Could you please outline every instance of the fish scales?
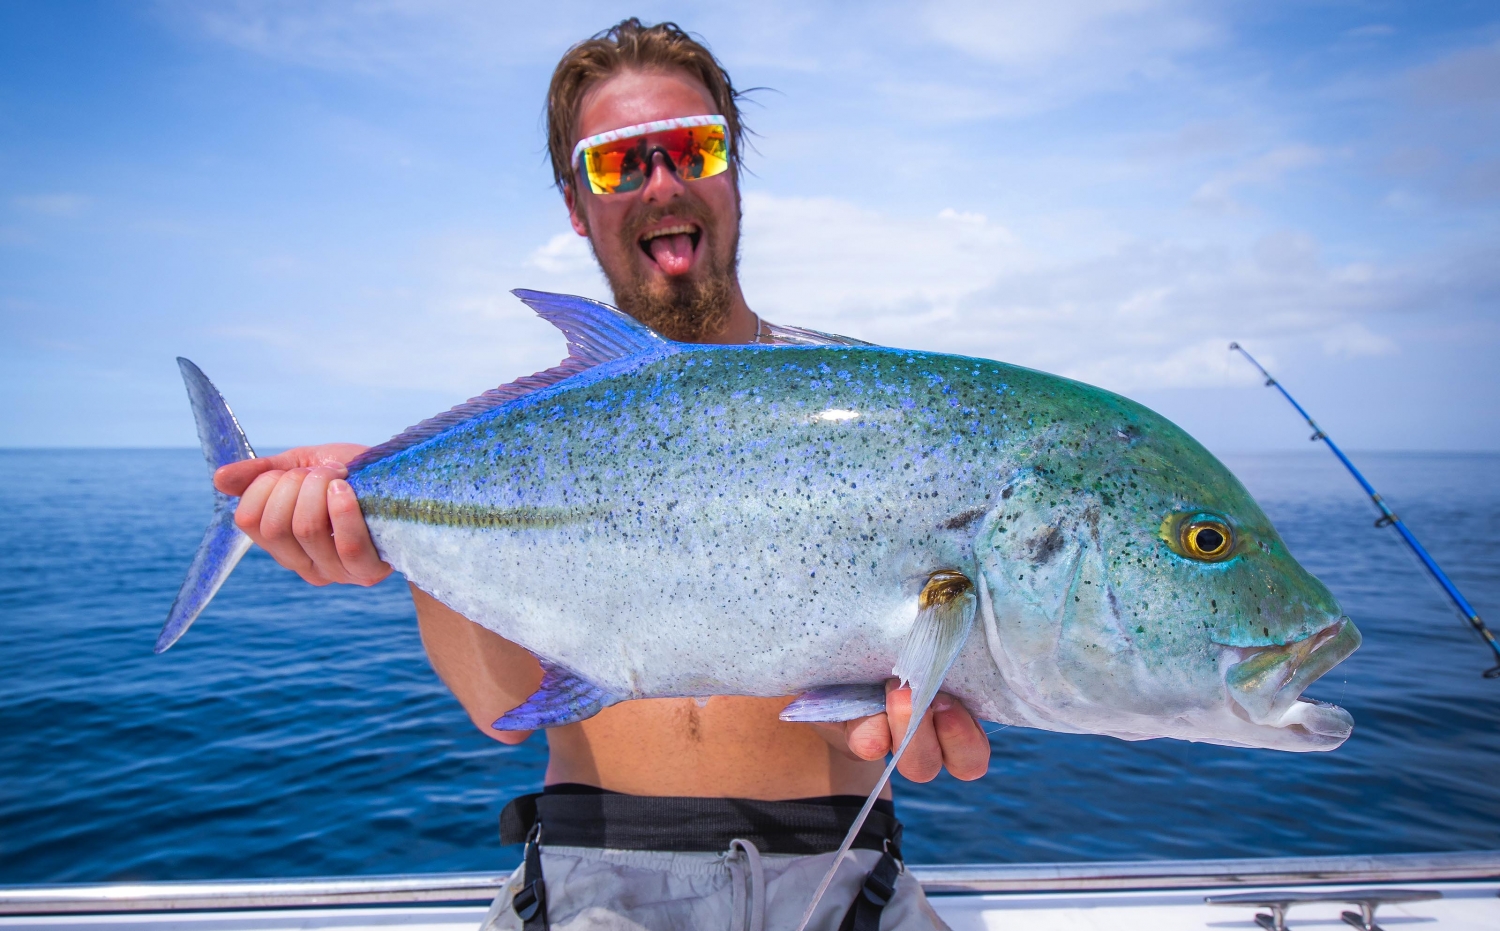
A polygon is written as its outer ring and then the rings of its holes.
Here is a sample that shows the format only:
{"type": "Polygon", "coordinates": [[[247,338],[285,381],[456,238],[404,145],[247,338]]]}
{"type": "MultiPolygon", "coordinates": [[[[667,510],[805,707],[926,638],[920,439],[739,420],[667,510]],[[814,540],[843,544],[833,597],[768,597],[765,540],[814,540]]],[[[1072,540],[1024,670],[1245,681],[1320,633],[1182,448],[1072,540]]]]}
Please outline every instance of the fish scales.
{"type": "Polygon", "coordinates": [[[481,541],[439,509],[388,518],[384,504],[365,513],[382,551],[407,577],[466,615],[558,657],[590,681],[633,695],[787,694],[801,685],[882,681],[915,613],[908,610],[928,572],[946,565],[968,563],[962,531],[942,527],[955,514],[984,504],[1006,459],[1006,434],[1025,436],[1035,427],[1010,427],[1003,368],[898,350],[705,347],[686,350],[633,371],[501,411],[349,476],[361,501],[440,502],[466,515],[494,512],[508,525],[481,541]],[[579,606],[548,598],[560,576],[615,593],[579,606]],[[461,576],[446,556],[456,551],[486,553],[461,576]],[[545,527],[511,520],[526,511],[546,514],[545,527]],[[631,647],[599,642],[600,629],[631,647]]]}

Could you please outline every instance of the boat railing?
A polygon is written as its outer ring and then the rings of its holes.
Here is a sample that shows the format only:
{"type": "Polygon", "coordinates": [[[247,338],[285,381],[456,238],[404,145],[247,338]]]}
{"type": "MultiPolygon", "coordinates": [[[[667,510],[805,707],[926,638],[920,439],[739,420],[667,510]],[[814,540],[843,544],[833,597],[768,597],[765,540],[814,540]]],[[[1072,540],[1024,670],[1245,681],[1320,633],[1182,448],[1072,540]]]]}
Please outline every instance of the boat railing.
{"type": "MultiPolygon", "coordinates": [[[[1220,889],[1237,887],[1468,881],[1500,879],[1500,850],[1464,852],[1321,857],[1012,864],[913,865],[910,869],[929,894],[1023,893],[1169,889],[1220,889]]],[[[0,886],[0,915],[85,914],[443,904],[488,903],[509,874],[476,872],[356,877],[219,881],[128,882],[88,884],[0,886]]]]}

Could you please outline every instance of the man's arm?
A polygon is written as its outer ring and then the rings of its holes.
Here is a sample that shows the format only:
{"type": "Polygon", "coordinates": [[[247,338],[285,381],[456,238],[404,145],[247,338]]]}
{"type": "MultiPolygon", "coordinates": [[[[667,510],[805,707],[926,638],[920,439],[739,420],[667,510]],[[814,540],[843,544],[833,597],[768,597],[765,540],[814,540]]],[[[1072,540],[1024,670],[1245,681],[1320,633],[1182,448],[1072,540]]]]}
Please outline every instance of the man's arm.
{"type": "Polygon", "coordinates": [[[518,744],[531,735],[532,731],[497,731],[490,725],[506,712],[518,706],[539,687],[542,677],[541,666],[532,654],[522,647],[469,620],[413,585],[411,591],[417,614],[423,644],[433,668],[462,705],[477,728],[486,735],[505,744],[518,744]]]}

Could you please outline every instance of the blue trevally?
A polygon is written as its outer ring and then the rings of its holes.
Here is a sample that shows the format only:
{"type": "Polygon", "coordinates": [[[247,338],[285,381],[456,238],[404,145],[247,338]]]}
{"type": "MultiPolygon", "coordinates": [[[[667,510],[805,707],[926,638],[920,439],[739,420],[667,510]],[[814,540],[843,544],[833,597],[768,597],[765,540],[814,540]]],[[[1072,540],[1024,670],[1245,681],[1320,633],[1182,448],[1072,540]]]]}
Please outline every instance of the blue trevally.
{"type": "MultiPolygon", "coordinates": [[[[566,335],[571,355],[559,367],[494,390],[412,429],[351,462],[349,477],[381,556],[414,583],[463,615],[532,651],[545,665],[542,689],[495,726],[521,729],[571,723],[626,699],[708,695],[799,696],[782,715],[790,720],[842,720],[884,709],[882,683],[894,673],[913,684],[920,710],[940,685],[983,720],[1057,731],[1294,750],[1331,750],[1349,737],[1353,721],[1342,708],[1301,698],[1305,688],[1359,646],[1360,636],[1329,590],[1300,566],[1240,481],[1187,433],[1141,405],[1090,385],[996,361],[874,346],[802,332],[799,345],[702,345],[671,342],[611,307],[578,297],[515,292],[566,335]]],[[[186,630],[250,544],[232,524],[233,501],[224,496],[157,646],[164,650],[186,630]]],[[[220,395],[191,362],[181,360],[210,467],[254,455],[220,395]]]]}

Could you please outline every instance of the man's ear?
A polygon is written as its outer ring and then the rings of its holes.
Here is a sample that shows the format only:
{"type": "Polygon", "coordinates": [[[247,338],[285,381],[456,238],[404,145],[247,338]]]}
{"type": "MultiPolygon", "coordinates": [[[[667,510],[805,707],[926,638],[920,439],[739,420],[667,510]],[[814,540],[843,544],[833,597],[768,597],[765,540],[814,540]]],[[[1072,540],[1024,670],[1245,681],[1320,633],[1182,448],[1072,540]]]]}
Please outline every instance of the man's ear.
{"type": "Polygon", "coordinates": [[[582,215],[581,206],[576,199],[574,185],[566,182],[562,188],[572,227],[579,236],[588,237],[589,231],[586,218],[582,215]]]}

